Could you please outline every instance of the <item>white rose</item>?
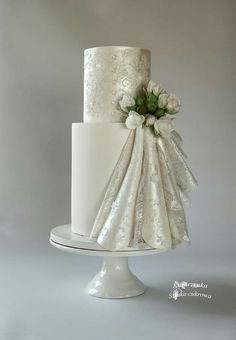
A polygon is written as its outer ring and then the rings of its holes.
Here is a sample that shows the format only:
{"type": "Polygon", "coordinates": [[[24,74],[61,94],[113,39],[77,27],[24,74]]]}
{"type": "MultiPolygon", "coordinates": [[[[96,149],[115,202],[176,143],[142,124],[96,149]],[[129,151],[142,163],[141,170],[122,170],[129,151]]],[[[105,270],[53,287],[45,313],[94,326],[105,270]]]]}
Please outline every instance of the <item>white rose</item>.
{"type": "Polygon", "coordinates": [[[152,93],[152,92],[157,96],[163,93],[167,93],[166,92],[163,87],[162,85],[158,84],[157,84],[151,80],[150,80],[147,87],[147,91],[148,93],[152,93]]]}
{"type": "Polygon", "coordinates": [[[168,94],[160,94],[158,98],[158,107],[161,108],[165,108],[168,102],[168,96],[169,98],[168,94]]]}
{"type": "Polygon", "coordinates": [[[153,89],[153,93],[157,96],[166,91],[164,89],[162,86],[162,85],[156,85],[153,89]]]}
{"type": "Polygon", "coordinates": [[[127,107],[129,107],[135,105],[135,101],[134,98],[126,94],[124,94],[122,99],[119,102],[119,104],[121,108],[124,112],[128,112],[127,107]]]}
{"type": "Polygon", "coordinates": [[[125,123],[128,129],[135,129],[141,126],[142,126],[143,123],[145,119],[146,118],[142,115],[141,115],[134,111],[130,111],[129,114],[129,115],[126,120],[125,123]]]}
{"type": "Polygon", "coordinates": [[[152,92],[156,85],[156,83],[151,80],[150,80],[147,87],[147,92],[150,93],[152,92]]]}
{"type": "Polygon", "coordinates": [[[180,103],[180,102],[178,98],[175,94],[170,94],[168,98],[168,102],[166,107],[168,111],[168,113],[172,114],[177,113],[179,112],[181,104],[180,103]]]}
{"type": "Polygon", "coordinates": [[[146,119],[146,122],[145,123],[147,127],[149,126],[153,126],[156,120],[155,116],[153,115],[148,115],[146,119]]]}

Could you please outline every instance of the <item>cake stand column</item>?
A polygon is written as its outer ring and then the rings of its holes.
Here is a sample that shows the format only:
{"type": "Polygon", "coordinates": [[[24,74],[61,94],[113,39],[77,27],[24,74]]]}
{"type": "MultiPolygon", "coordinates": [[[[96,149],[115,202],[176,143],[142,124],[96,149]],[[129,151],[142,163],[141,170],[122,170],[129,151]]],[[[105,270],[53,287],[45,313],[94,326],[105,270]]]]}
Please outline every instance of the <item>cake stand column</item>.
{"type": "Polygon", "coordinates": [[[108,256],[103,256],[103,263],[102,267],[100,271],[92,280],[86,287],[86,292],[91,295],[96,297],[105,298],[126,298],[139,295],[144,293],[145,288],[142,282],[130,271],[128,263],[128,257],[108,256]]]}

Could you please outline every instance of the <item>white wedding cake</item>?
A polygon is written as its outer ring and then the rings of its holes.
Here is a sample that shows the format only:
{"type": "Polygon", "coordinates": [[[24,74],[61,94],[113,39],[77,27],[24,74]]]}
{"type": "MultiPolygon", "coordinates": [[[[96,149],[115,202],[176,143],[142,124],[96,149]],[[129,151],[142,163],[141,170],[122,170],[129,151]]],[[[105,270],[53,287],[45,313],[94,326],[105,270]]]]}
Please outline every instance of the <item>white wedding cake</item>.
{"type": "Polygon", "coordinates": [[[129,131],[124,124],[125,119],[121,111],[118,106],[119,101],[126,92],[134,96],[139,93],[143,86],[147,86],[150,79],[150,50],[132,47],[113,46],[111,47],[96,47],[85,50],[84,55],[84,102],[83,123],[74,123],[72,127],[72,225],[72,231],[83,236],[89,236],[95,219],[102,201],[110,177],[119,157],[122,148],[128,136],[129,131]]]}
{"type": "Polygon", "coordinates": [[[84,57],[84,100],[83,123],[74,123],[72,127],[72,173],[71,206],[71,224],[72,232],[78,234],[85,241],[96,242],[105,249],[114,250],[143,245],[162,250],[167,250],[184,241],[189,242],[184,213],[183,202],[187,200],[187,193],[195,187],[196,182],[186,163],[186,157],[182,149],[182,141],[180,136],[174,131],[172,123],[172,115],[178,112],[180,107],[179,101],[175,95],[169,94],[161,87],[150,80],[150,51],[142,48],[117,46],[97,47],[85,50],[84,57]]]}

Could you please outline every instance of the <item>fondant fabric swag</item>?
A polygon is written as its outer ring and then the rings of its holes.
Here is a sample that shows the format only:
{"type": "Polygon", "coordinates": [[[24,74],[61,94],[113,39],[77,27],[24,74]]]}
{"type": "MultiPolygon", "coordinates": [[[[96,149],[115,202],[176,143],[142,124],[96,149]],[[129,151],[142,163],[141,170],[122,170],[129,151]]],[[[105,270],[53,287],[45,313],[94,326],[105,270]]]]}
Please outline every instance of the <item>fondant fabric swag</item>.
{"type": "Polygon", "coordinates": [[[142,117],[138,118],[131,111],[129,117],[133,118],[131,122],[126,121],[126,124],[131,130],[109,182],[105,195],[94,223],[90,236],[97,239],[97,243],[107,250],[119,250],[134,246],[142,248],[147,245],[151,248],[155,248],[161,251],[173,248],[178,244],[184,242],[190,243],[186,223],[184,208],[184,203],[189,202],[188,193],[195,188],[197,182],[186,162],[187,157],[182,148],[182,137],[173,129],[172,120],[165,116],[155,121],[154,129],[149,128],[147,119],[144,127],[142,117]]]}

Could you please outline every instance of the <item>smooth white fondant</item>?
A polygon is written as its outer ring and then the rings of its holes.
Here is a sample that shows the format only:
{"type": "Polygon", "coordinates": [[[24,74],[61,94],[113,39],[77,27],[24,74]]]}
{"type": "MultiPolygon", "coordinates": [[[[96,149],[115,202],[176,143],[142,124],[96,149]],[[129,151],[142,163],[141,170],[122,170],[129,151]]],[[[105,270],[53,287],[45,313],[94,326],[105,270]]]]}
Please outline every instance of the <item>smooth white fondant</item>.
{"type": "Polygon", "coordinates": [[[121,152],[130,132],[123,123],[74,123],[72,126],[72,177],[71,200],[71,216],[72,232],[85,236],[89,236],[95,219],[103,199],[107,185],[118,160],[121,152]]]}

